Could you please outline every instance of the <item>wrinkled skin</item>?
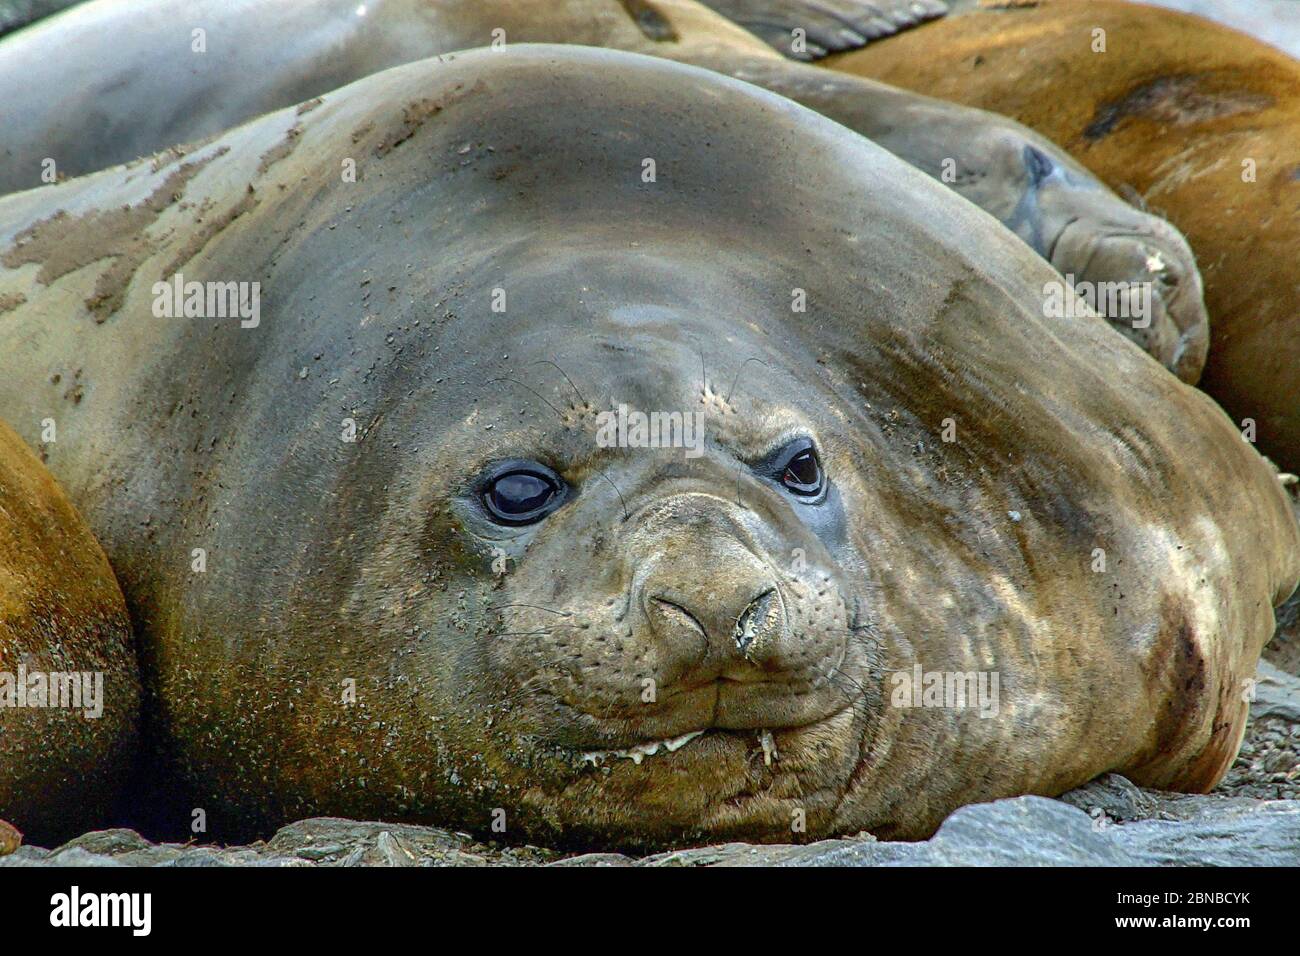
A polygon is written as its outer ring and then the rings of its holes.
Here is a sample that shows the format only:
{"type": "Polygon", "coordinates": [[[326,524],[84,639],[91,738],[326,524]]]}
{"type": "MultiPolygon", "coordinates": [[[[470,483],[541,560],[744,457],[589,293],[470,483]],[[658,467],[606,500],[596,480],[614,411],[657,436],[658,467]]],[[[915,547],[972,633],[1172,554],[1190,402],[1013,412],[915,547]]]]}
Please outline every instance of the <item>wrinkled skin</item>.
{"type": "Polygon", "coordinates": [[[782,841],[869,829],[883,836],[923,837],[960,804],[1020,793],[1058,794],[1110,769],[1156,787],[1209,789],[1232,762],[1247,716],[1241,688],[1300,573],[1300,531],[1273,474],[1216,407],[1092,316],[1045,320],[1039,297],[1052,269],[984,213],[847,129],[755,87],[657,59],[567,47],[519,47],[409,65],[350,85],[309,110],[274,113],[156,170],[144,163],[0,201],[0,295],[25,294],[0,329],[0,411],[29,436],[47,414],[61,423],[48,460],[108,549],[137,622],[159,743],[217,840],[313,813],[422,820],[487,832],[501,809],[508,837],[582,846],[642,846],[731,838],[782,841]],[[179,268],[188,280],[261,280],[262,320],[154,318],[152,283],[179,268]],[[595,415],[617,405],[706,415],[703,452],[600,446],[595,415]],[[997,711],[896,705],[891,674],[911,668],[998,674],[997,711]],[[534,524],[504,525],[489,519],[483,494],[505,461],[552,469],[563,492],[534,524]],[[796,438],[817,449],[826,490],[798,497],[784,484],[780,453],[796,438]],[[700,731],[701,736],[642,760],[583,756],[700,731]],[[48,377],[70,363],[82,368],[83,400],[67,405],[48,377]],[[105,258],[93,235],[128,230],[118,256],[105,258]],[[118,292],[121,304],[100,323],[94,310],[118,292]],[[357,182],[340,182],[343,159],[356,160],[357,182]],[[657,157],[656,182],[642,181],[644,158],[657,157]]]}
{"type": "MultiPolygon", "coordinates": [[[[1152,312],[1138,320],[1099,302],[1101,314],[1186,382],[1196,382],[1205,361],[1208,324],[1194,258],[1179,232],[1157,217],[1130,207],[1049,141],[1002,117],[782,59],[757,39],[690,0],[566,0],[544,3],[515,0],[379,0],[358,18],[353,0],[327,0],[246,8],[187,0],[101,0],[14,38],[0,52],[0,90],[10,91],[0,191],[35,186],[48,157],[73,176],[224,130],[269,109],[297,103],[398,63],[495,42],[561,42],[631,50],[704,66],[777,91],[858,131],[946,184],[999,219],[1063,274],[1081,280],[1149,284],[1152,312]],[[49,98],[43,91],[58,86],[83,91],[73,103],[49,98]],[[204,28],[208,53],[193,53],[188,30],[204,28]]],[[[783,26],[811,28],[816,12],[799,3],[783,4],[783,26]]],[[[881,11],[857,0],[838,0],[824,10],[858,10],[869,23],[881,11]]],[[[772,5],[745,0],[721,5],[733,16],[772,5]]],[[[892,4],[895,22],[907,18],[901,4],[892,4]]],[[[774,15],[769,8],[754,14],[766,22],[774,15]]]]}

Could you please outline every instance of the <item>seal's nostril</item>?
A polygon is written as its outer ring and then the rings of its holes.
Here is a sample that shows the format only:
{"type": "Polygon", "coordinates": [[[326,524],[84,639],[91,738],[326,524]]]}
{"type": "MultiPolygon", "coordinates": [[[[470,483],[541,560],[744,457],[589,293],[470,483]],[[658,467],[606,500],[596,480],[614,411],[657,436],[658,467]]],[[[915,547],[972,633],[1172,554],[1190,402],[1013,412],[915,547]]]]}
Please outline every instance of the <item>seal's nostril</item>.
{"type": "Polygon", "coordinates": [[[754,599],[736,621],[733,634],[738,649],[745,654],[761,632],[770,612],[775,594],[775,589],[768,589],[754,599]]]}
{"type": "Polygon", "coordinates": [[[707,636],[706,630],[698,618],[683,606],[661,597],[651,597],[651,603],[668,616],[681,620],[697,630],[702,634],[707,636]]]}

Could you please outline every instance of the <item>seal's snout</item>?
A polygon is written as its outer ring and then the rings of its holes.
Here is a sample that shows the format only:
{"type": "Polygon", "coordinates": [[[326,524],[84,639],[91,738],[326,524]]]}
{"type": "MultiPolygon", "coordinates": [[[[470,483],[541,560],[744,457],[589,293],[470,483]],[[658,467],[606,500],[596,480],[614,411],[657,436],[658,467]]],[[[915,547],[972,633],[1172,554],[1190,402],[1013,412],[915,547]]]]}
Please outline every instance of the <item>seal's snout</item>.
{"type": "Polygon", "coordinates": [[[759,562],[720,543],[714,561],[703,561],[701,555],[684,556],[683,561],[659,561],[646,580],[641,603],[649,634],[674,681],[696,684],[738,675],[743,671],[782,669],[787,649],[781,645],[786,624],[779,597],[769,575],[759,562]]]}
{"type": "Polygon", "coordinates": [[[1193,254],[1185,239],[1174,227],[1156,217],[1134,211],[1134,220],[1117,226],[1078,222],[1064,229],[1050,259],[1074,283],[1074,291],[1115,328],[1184,381],[1195,385],[1205,364],[1209,342],[1209,321],[1202,280],[1193,254]],[[1070,263],[1085,263],[1076,273],[1070,263]]]}
{"type": "Polygon", "coordinates": [[[648,517],[646,537],[632,548],[640,556],[637,603],[641,607],[648,639],[671,681],[695,686],[721,679],[753,681],[796,667],[798,659],[774,569],[728,507],[710,496],[685,495],[663,500],[648,517]]]}

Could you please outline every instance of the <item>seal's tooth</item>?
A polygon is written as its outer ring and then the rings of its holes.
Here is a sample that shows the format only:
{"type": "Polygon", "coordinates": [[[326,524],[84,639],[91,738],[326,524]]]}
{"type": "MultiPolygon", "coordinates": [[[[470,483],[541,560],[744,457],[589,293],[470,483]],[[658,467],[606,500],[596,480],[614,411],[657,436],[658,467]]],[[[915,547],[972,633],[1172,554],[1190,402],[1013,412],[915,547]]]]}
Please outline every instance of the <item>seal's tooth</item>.
{"type": "Polygon", "coordinates": [[[690,741],[701,735],[706,731],[693,731],[675,738],[639,744],[627,749],[585,752],[581,756],[581,761],[598,767],[608,756],[630,759],[639,766],[646,757],[656,755],[662,748],[669,752],[676,751],[690,741]]]}
{"type": "Polygon", "coordinates": [[[779,759],[775,741],[770,729],[763,729],[760,734],[759,741],[764,753],[764,762],[766,766],[771,766],[773,761],[779,759]]]}
{"type": "Polygon", "coordinates": [[[694,731],[663,742],[668,751],[673,752],[679,749],[687,743],[696,738],[702,735],[705,731],[694,731]]]}

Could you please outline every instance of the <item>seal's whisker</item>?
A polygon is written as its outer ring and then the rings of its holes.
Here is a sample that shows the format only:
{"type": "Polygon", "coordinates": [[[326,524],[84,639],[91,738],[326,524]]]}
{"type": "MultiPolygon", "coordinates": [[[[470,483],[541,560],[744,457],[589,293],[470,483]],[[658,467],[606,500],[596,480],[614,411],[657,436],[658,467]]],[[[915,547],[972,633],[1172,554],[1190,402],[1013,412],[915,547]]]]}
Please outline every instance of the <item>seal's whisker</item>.
{"type": "Polygon", "coordinates": [[[552,360],[540,360],[530,363],[531,365],[542,364],[547,364],[553,366],[565,379],[577,395],[580,401],[585,405],[590,405],[576,385],[563,369],[557,363],[552,360]]]}
{"type": "Polygon", "coordinates": [[[836,679],[834,675],[838,674],[842,679],[851,685],[857,691],[857,695],[863,697],[869,696],[868,689],[859,681],[839,668],[838,666],[832,665],[830,669],[824,676],[838,688],[843,689],[840,684],[834,682],[836,679]]]}
{"type": "Polygon", "coordinates": [[[489,380],[483,384],[491,384],[504,381],[513,383],[528,390],[542,401],[563,421],[564,416],[559,410],[537,391],[524,383],[512,378],[506,377],[489,380]]]}
{"type": "Polygon", "coordinates": [[[497,611],[509,608],[529,608],[548,612],[560,616],[571,617],[573,612],[567,611],[561,611],[546,607],[537,605],[521,603],[513,603],[486,607],[485,611],[497,611]]]}
{"type": "Polygon", "coordinates": [[[771,367],[765,362],[755,357],[750,357],[744,361],[738,370],[731,386],[726,396],[725,401],[729,404],[739,378],[744,369],[749,363],[754,362],[762,365],[770,370],[771,367]]]}
{"type": "Polygon", "coordinates": [[[624,512],[624,522],[630,518],[630,514],[623,496],[621,492],[616,485],[603,470],[597,469],[598,473],[608,481],[614,489],[622,505],[624,512]]]}

